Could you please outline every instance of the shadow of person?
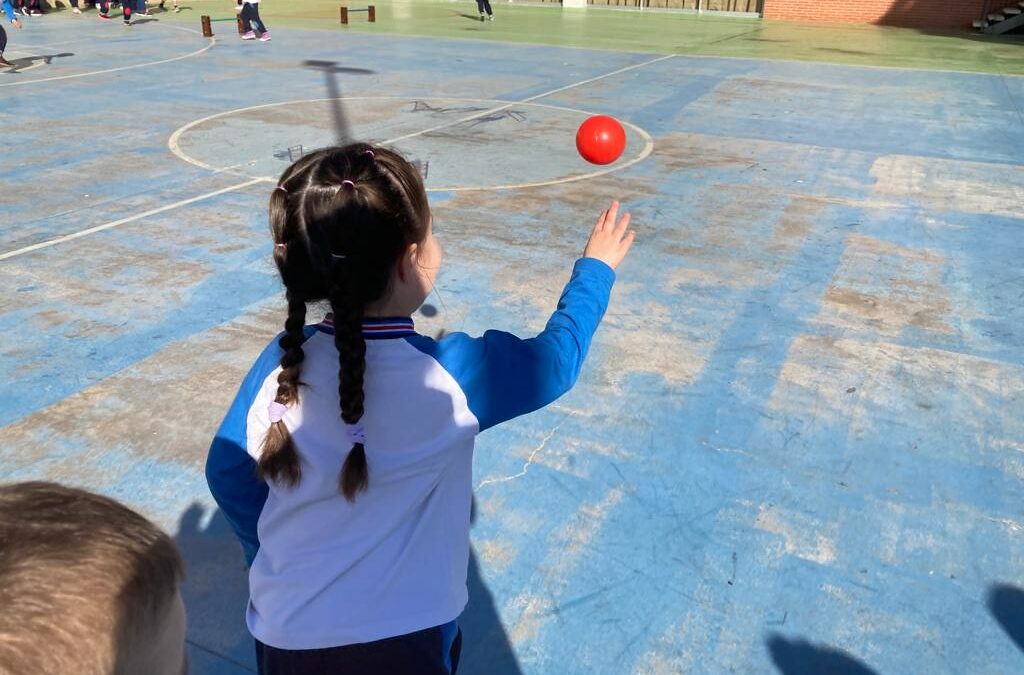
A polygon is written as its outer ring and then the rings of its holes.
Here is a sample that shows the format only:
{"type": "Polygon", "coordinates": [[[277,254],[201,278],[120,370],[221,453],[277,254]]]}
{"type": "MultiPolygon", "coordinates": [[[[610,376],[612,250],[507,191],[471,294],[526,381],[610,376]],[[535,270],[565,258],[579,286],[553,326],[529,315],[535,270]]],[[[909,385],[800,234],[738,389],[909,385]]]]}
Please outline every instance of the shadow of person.
{"type": "MultiPolygon", "coordinates": [[[[523,675],[504,627],[500,619],[493,595],[484,582],[475,552],[471,550],[468,571],[467,582],[469,599],[466,607],[458,619],[463,635],[463,644],[459,672],[471,675],[483,674],[492,675],[523,675]]],[[[475,524],[477,515],[475,496],[471,503],[471,525],[475,524]]]]}
{"type": "MultiPolygon", "coordinates": [[[[181,589],[188,615],[188,639],[191,646],[204,652],[211,658],[255,670],[253,639],[245,626],[244,615],[248,599],[248,575],[241,550],[227,521],[218,508],[206,519],[207,511],[198,504],[193,504],[181,516],[175,540],[186,564],[186,580],[181,589]]],[[[482,579],[475,554],[471,554],[468,573],[469,603],[458,621],[463,632],[463,646],[459,674],[522,675],[506,633],[498,615],[493,596],[482,579]]],[[[192,675],[201,675],[201,671],[194,666],[192,675]]]]}
{"type": "Polygon", "coordinates": [[[993,584],[987,594],[987,605],[990,612],[1006,633],[1019,649],[1024,651],[1024,590],[1008,584],[993,584]]]}
{"type": "Polygon", "coordinates": [[[468,573],[468,583],[469,601],[458,622],[463,632],[463,642],[459,673],[469,675],[523,675],[513,651],[504,627],[499,618],[492,594],[483,581],[475,554],[471,554],[468,573]]]}
{"type": "Polygon", "coordinates": [[[782,675],[878,675],[875,671],[856,659],[842,651],[828,646],[816,645],[804,640],[786,638],[776,634],[769,637],[766,643],[774,665],[782,675]]]}
{"type": "Polygon", "coordinates": [[[76,55],[73,53],[57,53],[59,54],[37,55],[33,55],[28,57],[8,60],[13,65],[6,72],[10,74],[17,73],[20,69],[25,69],[40,62],[48,65],[52,63],[53,59],[71,57],[76,55]]]}
{"type": "MultiPolygon", "coordinates": [[[[188,616],[188,640],[191,646],[221,659],[245,666],[255,671],[254,644],[244,622],[245,609],[248,602],[248,575],[241,549],[227,521],[218,508],[203,524],[207,512],[200,504],[193,504],[181,516],[175,540],[185,562],[186,578],[181,590],[188,616]]],[[[195,666],[192,671],[193,675],[202,675],[195,666]]]]}

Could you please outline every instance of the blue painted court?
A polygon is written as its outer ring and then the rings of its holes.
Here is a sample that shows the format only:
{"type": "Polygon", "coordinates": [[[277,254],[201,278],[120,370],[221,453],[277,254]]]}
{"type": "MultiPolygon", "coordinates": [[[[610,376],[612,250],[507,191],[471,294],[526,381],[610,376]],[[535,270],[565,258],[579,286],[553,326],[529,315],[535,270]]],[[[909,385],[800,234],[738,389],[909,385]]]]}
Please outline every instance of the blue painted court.
{"type": "Polygon", "coordinates": [[[252,643],[242,620],[248,590],[241,551],[206,488],[202,465],[212,436],[249,364],[283,324],[286,308],[270,255],[265,206],[274,182],[296,151],[330,144],[340,114],[357,138],[394,146],[430,166],[427,183],[446,260],[429,314],[416,317],[420,332],[508,330],[522,334],[541,329],[598,212],[616,197],[631,211],[638,235],[578,386],[553,406],[483,434],[477,441],[470,595],[461,673],[492,675],[735,673],[1020,673],[1024,665],[1004,603],[1024,581],[1024,77],[588,50],[546,46],[288,29],[259,46],[158,21],[123,28],[55,16],[11,37],[10,55],[25,65],[0,76],[0,234],[0,373],[0,479],[46,478],[95,489],[133,505],[174,534],[189,564],[186,593],[193,674],[232,675],[255,672],[252,643]],[[627,123],[628,147],[621,161],[602,169],[581,162],[572,143],[580,121],[600,112],[627,123]],[[305,60],[336,62],[336,73],[302,66],[305,60]]]}

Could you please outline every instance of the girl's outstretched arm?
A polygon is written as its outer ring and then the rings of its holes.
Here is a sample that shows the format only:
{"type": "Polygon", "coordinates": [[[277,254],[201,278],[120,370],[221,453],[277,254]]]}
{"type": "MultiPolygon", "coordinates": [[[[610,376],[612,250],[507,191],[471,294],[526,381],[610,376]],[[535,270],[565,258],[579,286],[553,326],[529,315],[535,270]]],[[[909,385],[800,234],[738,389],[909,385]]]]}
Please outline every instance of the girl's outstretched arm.
{"type": "Polygon", "coordinates": [[[433,357],[451,374],[465,394],[469,408],[477,419],[481,431],[502,422],[543,407],[561,396],[575,384],[595,332],[606,310],[615,276],[614,270],[627,254],[635,234],[628,230],[629,214],[616,221],[618,204],[613,202],[610,208],[602,213],[594,227],[582,258],[577,261],[555,311],[541,334],[531,339],[521,339],[509,333],[489,330],[481,338],[472,338],[465,334],[453,333],[437,343],[423,336],[410,339],[417,348],[433,357]]]}

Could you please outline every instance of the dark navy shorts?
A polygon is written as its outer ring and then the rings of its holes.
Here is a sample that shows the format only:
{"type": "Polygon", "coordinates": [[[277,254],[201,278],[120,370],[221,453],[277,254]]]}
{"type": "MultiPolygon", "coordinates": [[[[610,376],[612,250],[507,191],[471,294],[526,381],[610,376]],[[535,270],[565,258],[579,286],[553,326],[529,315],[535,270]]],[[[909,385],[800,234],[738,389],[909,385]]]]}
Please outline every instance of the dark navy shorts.
{"type": "Polygon", "coordinates": [[[462,632],[454,621],[448,624],[408,634],[366,643],[311,650],[285,650],[267,646],[256,640],[256,652],[259,675],[456,675],[461,649],[462,632]]]}

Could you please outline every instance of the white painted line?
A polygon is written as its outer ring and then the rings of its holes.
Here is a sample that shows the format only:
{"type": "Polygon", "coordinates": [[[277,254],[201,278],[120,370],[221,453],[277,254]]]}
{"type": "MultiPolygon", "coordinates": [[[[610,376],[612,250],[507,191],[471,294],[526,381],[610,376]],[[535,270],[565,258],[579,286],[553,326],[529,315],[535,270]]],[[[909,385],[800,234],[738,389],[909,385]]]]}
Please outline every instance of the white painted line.
{"type": "MultiPolygon", "coordinates": [[[[216,37],[208,38],[209,42],[205,47],[190,53],[180,56],[162,60],[107,69],[74,74],[27,80],[0,84],[0,88],[26,85],[47,82],[80,78],[112,73],[170,63],[198,56],[212,48],[216,43],[216,37]]],[[[172,27],[179,30],[194,31],[177,27],[172,27]]]]}
{"type": "Polygon", "coordinates": [[[423,130],[386,140],[381,144],[388,145],[410,138],[423,135],[492,114],[520,104],[524,104],[574,88],[595,82],[603,79],[670,59],[675,58],[674,53],[666,56],[659,57],[642,63],[624,67],[608,73],[544,92],[540,94],[470,115],[457,120],[439,125],[423,130]]]}
{"type": "Polygon", "coordinates": [[[0,254],[0,261],[5,260],[38,250],[76,239],[174,209],[260,183],[267,182],[265,178],[256,178],[194,197],[169,204],[124,218],[85,229],[71,234],[65,235],[0,254]]]}
{"type": "Polygon", "coordinates": [[[617,163],[592,172],[543,181],[493,186],[465,187],[441,187],[427,188],[426,192],[461,192],[507,190],[556,185],[580,181],[623,170],[644,160],[653,152],[654,146],[652,137],[642,128],[627,122],[622,123],[633,129],[644,139],[645,143],[640,153],[635,157],[623,163],[617,163]]]}
{"type": "MultiPolygon", "coordinates": [[[[629,122],[622,122],[644,139],[644,146],[636,157],[624,162],[610,165],[591,172],[543,181],[493,186],[474,186],[428,187],[426,192],[461,192],[516,189],[568,183],[592,178],[625,169],[646,159],[653,151],[654,145],[652,137],[643,129],[629,122]]],[[[219,168],[188,155],[180,146],[180,139],[185,132],[209,121],[251,111],[307,103],[318,103],[336,100],[321,98],[279,102],[246,107],[217,113],[189,122],[173,132],[168,141],[168,149],[182,160],[197,167],[215,172],[230,173],[241,177],[252,175],[232,170],[243,165],[237,164],[230,167],[219,168]]],[[[489,114],[493,111],[521,105],[589,116],[596,113],[569,107],[532,102],[518,101],[487,110],[484,114],[489,114]]],[[[397,101],[408,102],[416,99],[400,96],[356,96],[339,99],[343,101],[397,101]]],[[[427,98],[427,100],[464,103],[495,103],[495,99],[447,97],[427,98]]],[[[261,177],[268,182],[276,181],[274,177],[261,177]]],[[[416,132],[405,137],[412,137],[424,132],[416,132]]],[[[382,145],[391,143],[386,140],[382,145]]]]}

